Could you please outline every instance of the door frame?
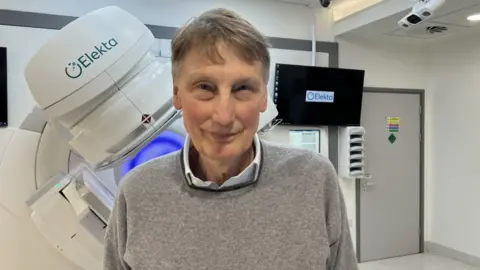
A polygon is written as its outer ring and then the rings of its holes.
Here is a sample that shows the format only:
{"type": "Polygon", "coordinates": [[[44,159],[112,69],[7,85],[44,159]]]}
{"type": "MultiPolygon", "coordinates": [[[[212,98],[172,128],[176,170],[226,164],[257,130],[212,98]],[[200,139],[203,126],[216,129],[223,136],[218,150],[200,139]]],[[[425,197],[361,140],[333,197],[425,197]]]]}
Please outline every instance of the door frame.
{"type": "MultiPolygon", "coordinates": [[[[364,93],[375,93],[398,94],[412,94],[419,95],[420,99],[420,145],[420,203],[419,207],[420,212],[419,237],[420,244],[419,242],[420,253],[424,253],[424,236],[425,232],[424,223],[424,207],[425,203],[424,201],[425,197],[424,164],[425,130],[425,90],[419,89],[408,89],[380,87],[364,87],[364,93]]],[[[361,263],[361,247],[360,243],[361,239],[360,232],[360,217],[361,219],[360,207],[361,199],[360,201],[361,190],[360,179],[356,179],[355,183],[356,195],[356,218],[355,216],[356,224],[356,247],[357,261],[361,263]]]]}

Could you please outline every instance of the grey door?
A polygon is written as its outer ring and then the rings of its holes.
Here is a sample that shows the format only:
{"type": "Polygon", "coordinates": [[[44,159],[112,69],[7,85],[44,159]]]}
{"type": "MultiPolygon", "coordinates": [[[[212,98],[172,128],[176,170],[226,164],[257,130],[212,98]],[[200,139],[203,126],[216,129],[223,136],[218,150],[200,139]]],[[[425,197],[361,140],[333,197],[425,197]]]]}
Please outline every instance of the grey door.
{"type": "Polygon", "coordinates": [[[366,177],[357,181],[357,217],[358,231],[357,248],[359,252],[359,258],[361,262],[401,256],[419,253],[421,238],[421,189],[421,101],[420,94],[365,92],[363,104],[361,125],[366,129],[365,142],[365,169],[366,177]]]}

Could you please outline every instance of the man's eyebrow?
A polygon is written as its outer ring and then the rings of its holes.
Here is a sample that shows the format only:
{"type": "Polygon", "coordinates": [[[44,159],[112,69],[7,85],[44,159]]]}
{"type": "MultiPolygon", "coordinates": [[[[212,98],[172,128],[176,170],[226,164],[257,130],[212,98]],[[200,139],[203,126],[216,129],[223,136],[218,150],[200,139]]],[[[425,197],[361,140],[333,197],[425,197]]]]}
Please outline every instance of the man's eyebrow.
{"type": "MultiPolygon", "coordinates": [[[[201,72],[194,72],[190,74],[189,75],[189,81],[190,83],[194,83],[203,80],[214,82],[216,81],[215,77],[201,72]]],[[[241,77],[234,79],[233,83],[234,85],[243,84],[248,84],[256,86],[259,86],[261,83],[259,79],[255,77],[251,77],[245,76],[246,77],[241,77]]]]}
{"type": "Polygon", "coordinates": [[[210,76],[207,74],[199,72],[195,72],[188,75],[190,83],[194,83],[194,82],[202,80],[207,80],[212,81],[215,79],[211,76],[210,76]]]}
{"type": "Polygon", "coordinates": [[[253,77],[246,77],[242,78],[239,78],[234,81],[234,83],[235,85],[240,84],[249,84],[257,86],[260,85],[260,82],[257,78],[253,77]]]}

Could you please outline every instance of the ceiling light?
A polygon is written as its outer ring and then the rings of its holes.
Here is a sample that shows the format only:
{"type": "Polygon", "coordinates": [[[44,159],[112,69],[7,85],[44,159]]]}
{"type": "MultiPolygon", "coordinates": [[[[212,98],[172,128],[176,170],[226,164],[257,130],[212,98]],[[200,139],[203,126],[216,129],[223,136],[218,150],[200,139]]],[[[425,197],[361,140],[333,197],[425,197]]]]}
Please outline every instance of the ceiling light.
{"type": "Polygon", "coordinates": [[[467,19],[467,20],[472,21],[480,21],[480,14],[476,14],[469,16],[467,19]]]}

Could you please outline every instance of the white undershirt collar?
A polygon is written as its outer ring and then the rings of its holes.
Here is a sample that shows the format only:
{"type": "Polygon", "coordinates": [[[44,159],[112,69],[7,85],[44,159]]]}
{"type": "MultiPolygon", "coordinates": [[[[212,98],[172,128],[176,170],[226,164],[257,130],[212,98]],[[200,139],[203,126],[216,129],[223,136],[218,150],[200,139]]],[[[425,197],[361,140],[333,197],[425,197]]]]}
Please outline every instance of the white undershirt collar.
{"type": "Polygon", "coordinates": [[[184,164],[185,175],[191,179],[191,184],[197,187],[205,188],[215,190],[221,190],[230,187],[249,182],[258,178],[260,169],[261,159],[261,147],[259,139],[257,134],[255,134],[254,139],[255,157],[251,164],[240,173],[240,174],[229,179],[220,186],[214,182],[208,181],[204,181],[196,177],[191,170],[189,162],[189,153],[191,146],[192,148],[190,137],[187,135],[184,147],[182,160],[184,164]]]}

